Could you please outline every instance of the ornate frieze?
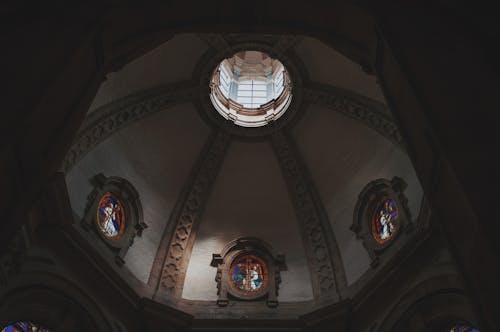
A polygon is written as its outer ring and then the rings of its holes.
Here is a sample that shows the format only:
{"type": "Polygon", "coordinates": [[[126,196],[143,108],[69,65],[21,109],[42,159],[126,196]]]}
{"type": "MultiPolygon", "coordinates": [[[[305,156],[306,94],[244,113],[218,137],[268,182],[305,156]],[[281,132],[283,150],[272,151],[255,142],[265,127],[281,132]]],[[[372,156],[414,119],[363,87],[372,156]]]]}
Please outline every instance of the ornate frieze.
{"type": "Polygon", "coordinates": [[[150,114],[160,111],[177,104],[190,101],[198,95],[198,88],[190,82],[173,84],[127,97],[106,105],[89,114],[85,120],[76,138],[66,156],[63,162],[62,170],[67,173],[78,161],[102,141],[116,132],[136,121],[141,119],[150,114]]]}
{"type": "Polygon", "coordinates": [[[310,266],[314,293],[316,298],[340,298],[339,288],[345,287],[345,277],[340,254],[331,227],[312,183],[309,181],[295,148],[287,135],[280,131],[272,135],[272,142],[292,199],[300,225],[304,244],[310,266]]]}
{"type": "Polygon", "coordinates": [[[398,146],[404,149],[404,143],[400,132],[396,124],[390,114],[385,105],[347,91],[329,86],[315,83],[311,83],[304,87],[303,98],[306,103],[321,105],[345,115],[363,123],[391,141],[398,146]]]}
{"type": "Polygon", "coordinates": [[[218,131],[211,139],[207,145],[206,149],[192,176],[192,180],[188,184],[188,192],[180,198],[169,223],[175,225],[173,232],[166,232],[166,236],[172,235],[166,253],[161,252],[161,246],[158,254],[163,256],[163,260],[161,274],[159,282],[158,291],[160,298],[164,293],[169,298],[175,298],[180,296],[187,268],[187,264],[194,241],[198,224],[207,199],[219,170],[230,142],[230,135],[222,131],[218,131]]]}

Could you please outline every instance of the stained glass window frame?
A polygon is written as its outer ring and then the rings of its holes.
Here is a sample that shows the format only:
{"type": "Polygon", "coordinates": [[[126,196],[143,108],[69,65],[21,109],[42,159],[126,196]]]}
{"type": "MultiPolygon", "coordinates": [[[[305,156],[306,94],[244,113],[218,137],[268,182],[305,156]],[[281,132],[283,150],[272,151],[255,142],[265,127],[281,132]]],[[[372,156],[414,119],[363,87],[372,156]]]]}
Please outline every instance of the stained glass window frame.
{"type": "MultiPolygon", "coordinates": [[[[264,259],[258,255],[254,253],[245,253],[240,255],[233,259],[230,265],[228,272],[228,277],[229,283],[233,291],[240,295],[245,296],[253,296],[262,294],[267,291],[269,280],[269,269],[268,265],[264,259]],[[236,286],[233,278],[234,274],[234,270],[237,264],[243,259],[247,259],[247,265],[249,260],[256,260],[262,270],[261,274],[257,272],[259,277],[261,277],[261,285],[257,289],[253,290],[244,290],[237,286],[236,286]]],[[[248,283],[252,283],[252,268],[247,267],[247,271],[246,276],[244,280],[248,283]]]]}
{"type": "Polygon", "coordinates": [[[127,226],[126,210],[124,202],[120,197],[111,191],[108,191],[101,195],[97,204],[96,215],[96,225],[100,234],[108,240],[115,241],[119,240],[123,235],[127,226]],[[113,213],[119,212],[120,216],[120,227],[116,235],[111,236],[107,234],[103,228],[101,220],[102,219],[101,215],[103,203],[103,200],[107,197],[112,197],[117,203],[119,210],[113,210],[113,213]]]}

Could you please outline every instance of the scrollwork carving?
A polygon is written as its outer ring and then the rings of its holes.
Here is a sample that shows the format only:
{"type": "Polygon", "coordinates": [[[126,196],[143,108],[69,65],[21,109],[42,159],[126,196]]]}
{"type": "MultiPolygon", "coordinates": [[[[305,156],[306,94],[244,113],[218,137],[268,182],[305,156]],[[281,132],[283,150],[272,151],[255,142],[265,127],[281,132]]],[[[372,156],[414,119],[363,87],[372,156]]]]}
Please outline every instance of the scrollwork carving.
{"type": "Polygon", "coordinates": [[[309,257],[310,267],[312,271],[313,285],[313,289],[316,297],[328,297],[335,293],[340,297],[338,281],[338,277],[345,279],[343,276],[343,267],[336,243],[325,215],[321,212],[320,203],[315,197],[313,193],[312,185],[304,174],[304,170],[289,140],[285,134],[280,131],[272,135],[272,142],[290,192],[302,230],[304,244],[307,253],[309,257]],[[341,275],[337,277],[336,272],[341,275]],[[333,266],[335,261],[337,266],[333,266]]]}
{"type": "Polygon", "coordinates": [[[216,177],[230,141],[230,135],[220,130],[212,139],[204,156],[194,176],[188,193],[178,210],[178,214],[173,216],[173,219],[176,223],[162,268],[160,282],[160,290],[166,293],[170,296],[176,296],[182,287],[187,267],[186,260],[186,251],[191,249],[194,242],[195,235],[193,231],[197,226],[197,223],[200,218],[206,200],[216,177]]]}

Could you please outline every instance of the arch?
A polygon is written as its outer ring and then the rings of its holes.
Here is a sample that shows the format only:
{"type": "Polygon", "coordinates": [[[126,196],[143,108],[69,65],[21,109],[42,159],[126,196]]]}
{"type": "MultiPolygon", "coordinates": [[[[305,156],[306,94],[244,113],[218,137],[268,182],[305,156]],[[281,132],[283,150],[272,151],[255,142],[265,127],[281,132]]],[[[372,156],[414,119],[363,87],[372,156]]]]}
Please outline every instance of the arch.
{"type": "Polygon", "coordinates": [[[25,275],[23,279],[30,279],[30,281],[24,280],[16,286],[7,290],[0,295],[0,326],[6,326],[13,322],[28,320],[44,326],[52,332],[74,331],[79,332],[94,331],[98,332],[115,331],[104,313],[94,301],[73,283],[65,279],[50,273],[34,273],[27,277],[25,275]]]}
{"type": "Polygon", "coordinates": [[[417,332],[421,331],[438,332],[443,332],[453,324],[459,322],[477,323],[479,321],[471,300],[465,293],[463,287],[463,283],[456,274],[437,276],[423,281],[411,289],[398,300],[392,307],[379,326],[375,331],[384,332],[388,331],[397,332],[417,332]]]}

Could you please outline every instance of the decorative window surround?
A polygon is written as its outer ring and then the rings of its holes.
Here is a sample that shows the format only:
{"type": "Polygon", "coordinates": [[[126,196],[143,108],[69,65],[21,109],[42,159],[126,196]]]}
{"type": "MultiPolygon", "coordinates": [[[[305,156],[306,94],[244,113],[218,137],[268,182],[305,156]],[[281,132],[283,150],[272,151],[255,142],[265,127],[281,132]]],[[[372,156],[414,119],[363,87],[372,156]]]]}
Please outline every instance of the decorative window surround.
{"type": "Polygon", "coordinates": [[[226,245],[220,254],[213,254],[211,265],[218,268],[215,280],[217,282],[218,294],[217,304],[222,307],[228,305],[230,299],[244,301],[266,299],[267,306],[272,307],[278,307],[278,302],[277,298],[279,285],[281,281],[280,271],[286,270],[285,259],[284,255],[275,255],[270,245],[259,239],[250,237],[243,237],[230,242],[226,245]],[[233,264],[237,259],[241,259],[245,255],[255,256],[260,260],[267,265],[267,279],[257,291],[253,292],[242,292],[233,286],[230,276],[230,271],[233,264]]]}
{"type": "Polygon", "coordinates": [[[400,237],[402,233],[412,230],[411,214],[408,205],[408,201],[406,197],[403,193],[407,186],[406,182],[402,179],[394,176],[392,180],[382,179],[375,180],[366,185],[359,195],[359,198],[354,210],[353,223],[350,228],[356,235],[358,239],[362,239],[364,245],[371,259],[371,266],[376,267],[379,262],[379,256],[384,252],[400,237]],[[383,241],[377,241],[372,230],[372,226],[374,214],[383,202],[388,200],[393,200],[398,212],[397,219],[397,224],[392,235],[383,241]]]}
{"type": "Polygon", "coordinates": [[[147,226],[143,220],[143,215],[138,193],[128,181],[124,179],[116,177],[106,177],[102,174],[97,174],[90,181],[94,188],[89,195],[84,217],[81,222],[81,225],[84,230],[89,232],[98,243],[104,243],[108,253],[114,256],[116,263],[120,266],[125,263],[124,258],[136,235],[141,236],[143,231],[147,226]],[[98,225],[97,217],[99,212],[99,204],[102,198],[109,193],[110,193],[119,200],[123,208],[123,218],[126,222],[124,225],[119,237],[110,237],[105,235],[98,225]]]}

